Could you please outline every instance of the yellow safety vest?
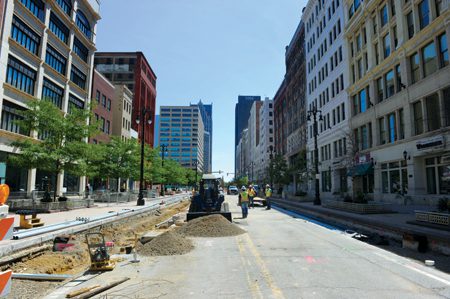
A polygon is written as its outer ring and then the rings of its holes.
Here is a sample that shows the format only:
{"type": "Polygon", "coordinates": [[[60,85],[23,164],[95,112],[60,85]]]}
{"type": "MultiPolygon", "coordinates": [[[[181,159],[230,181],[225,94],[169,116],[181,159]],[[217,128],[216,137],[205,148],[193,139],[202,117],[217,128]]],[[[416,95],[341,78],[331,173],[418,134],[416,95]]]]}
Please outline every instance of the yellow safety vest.
{"type": "Polygon", "coordinates": [[[266,197],[270,197],[272,194],[272,190],[269,188],[267,188],[265,192],[266,197]]]}
{"type": "Polygon", "coordinates": [[[241,191],[241,202],[248,202],[249,198],[248,200],[248,193],[247,191],[243,191],[242,193],[241,191]]]}

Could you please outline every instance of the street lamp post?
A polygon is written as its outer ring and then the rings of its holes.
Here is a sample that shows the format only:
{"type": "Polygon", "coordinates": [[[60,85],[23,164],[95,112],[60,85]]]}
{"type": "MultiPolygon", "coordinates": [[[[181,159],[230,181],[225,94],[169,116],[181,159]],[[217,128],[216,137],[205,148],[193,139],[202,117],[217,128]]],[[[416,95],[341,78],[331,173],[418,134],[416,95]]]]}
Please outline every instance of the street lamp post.
{"type": "Polygon", "coordinates": [[[270,183],[272,189],[273,187],[273,177],[272,164],[274,149],[272,145],[271,144],[268,148],[267,153],[269,153],[270,165],[269,169],[270,183]]]}
{"type": "Polygon", "coordinates": [[[195,167],[195,188],[194,188],[196,192],[198,190],[197,186],[198,176],[198,160],[193,160],[193,164],[195,167]]]}
{"type": "Polygon", "coordinates": [[[319,121],[323,121],[321,110],[318,110],[316,106],[314,105],[313,104],[312,110],[307,111],[307,120],[311,122],[311,115],[313,118],[313,123],[314,145],[314,156],[315,178],[315,194],[314,205],[321,205],[320,192],[319,183],[319,179],[320,175],[319,173],[318,146],[317,142],[318,130],[318,125],[317,116],[319,116],[319,121]]]}
{"type": "MultiPolygon", "coordinates": [[[[167,152],[167,145],[165,144],[161,144],[161,150],[162,160],[161,165],[163,169],[164,165],[165,152],[167,152]]],[[[161,185],[161,196],[165,196],[165,186],[163,182],[161,185]]]]}
{"type": "Polygon", "coordinates": [[[150,125],[152,122],[151,115],[151,110],[148,108],[143,108],[141,111],[140,116],[137,117],[136,122],[138,125],[142,122],[141,133],[141,151],[140,172],[140,179],[139,194],[137,202],[137,205],[140,206],[145,205],[144,194],[144,160],[145,132],[145,123],[146,123],[145,119],[147,115],[149,116],[147,122],[150,125]]]}

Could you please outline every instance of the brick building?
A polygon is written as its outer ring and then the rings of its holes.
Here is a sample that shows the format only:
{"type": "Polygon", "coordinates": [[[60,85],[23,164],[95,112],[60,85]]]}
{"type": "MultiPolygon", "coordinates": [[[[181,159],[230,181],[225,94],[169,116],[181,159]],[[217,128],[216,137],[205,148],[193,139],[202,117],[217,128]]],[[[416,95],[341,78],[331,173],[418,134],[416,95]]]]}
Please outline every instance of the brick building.
{"type": "MultiPolygon", "coordinates": [[[[106,78],[114,84],[124,84],[134,93],[132,117],[132,128],[138,132],[140,137],[141,126],[137,125],[136,120],[139,116],[139,113],[145,108],[150,109],[152,121],[155,119],[156,89],[156,76],[147,60],[142,52],[96,52],[94,63],[97,70],[103,74],[106,78]]],[[[145,134],[145,142],[153,147],[154,141],[154,127],[155,121],[150,124],[146,123],[145,134]]]]}
{"type": "Polygon", "coordinates": [[[115,87],[100,73],[96,70],[94,70],[93,79],[92,98],[94,107],[93,111],[94,115],[94,119],[98,122],[99,128],[100,133],[97,135],[90,138],[89,143],[106,143],[110,141],[110,136],[112,133],[112,127],[113,113],[112,108],[114,104],[115,91],[115,87]]]}

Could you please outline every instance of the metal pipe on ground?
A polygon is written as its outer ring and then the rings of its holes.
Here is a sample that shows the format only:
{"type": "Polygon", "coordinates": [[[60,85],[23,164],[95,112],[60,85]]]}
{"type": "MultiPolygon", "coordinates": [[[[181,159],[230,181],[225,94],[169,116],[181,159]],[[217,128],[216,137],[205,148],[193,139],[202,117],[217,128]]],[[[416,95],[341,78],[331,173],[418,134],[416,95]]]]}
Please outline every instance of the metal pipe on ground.
{"type": "Polygon", "coordinates": [[[13,279],[33,280],[46,281],[63,281],[72,278],[72,276],[70,275],[56,274],[42,274],[22,273],[13,273],[12,276],[13,279]]]}

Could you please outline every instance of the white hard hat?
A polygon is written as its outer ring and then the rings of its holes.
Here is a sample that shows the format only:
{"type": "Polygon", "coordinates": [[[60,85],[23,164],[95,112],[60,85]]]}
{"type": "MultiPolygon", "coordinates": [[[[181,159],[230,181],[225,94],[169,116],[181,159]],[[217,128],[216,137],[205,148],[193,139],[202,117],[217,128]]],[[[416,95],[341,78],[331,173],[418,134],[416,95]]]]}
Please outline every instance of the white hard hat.
{"type": "Polygon", "coordinates": [[[246,189],[245,185],[244,187],[243,185],[241,188],[242,191],[245,191],[246,189]]]}
{"type": "Polygon", "coordinates": [[[266,184],[266,187],[270,187],[270,185],[268,184],[266,184]]]}

